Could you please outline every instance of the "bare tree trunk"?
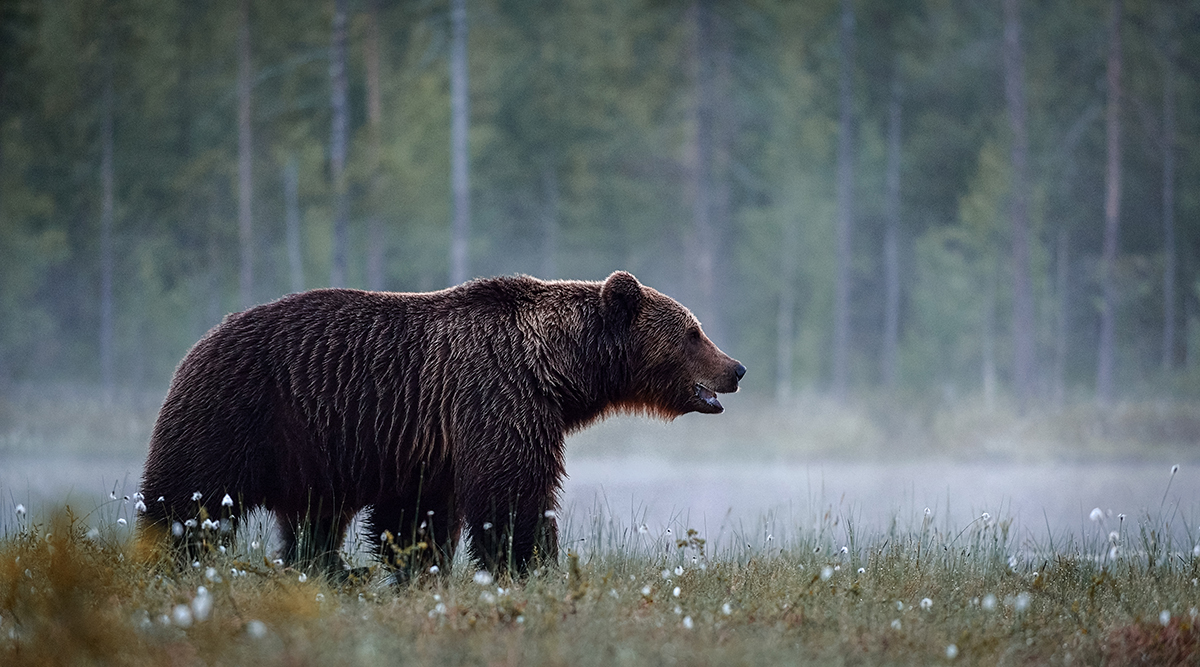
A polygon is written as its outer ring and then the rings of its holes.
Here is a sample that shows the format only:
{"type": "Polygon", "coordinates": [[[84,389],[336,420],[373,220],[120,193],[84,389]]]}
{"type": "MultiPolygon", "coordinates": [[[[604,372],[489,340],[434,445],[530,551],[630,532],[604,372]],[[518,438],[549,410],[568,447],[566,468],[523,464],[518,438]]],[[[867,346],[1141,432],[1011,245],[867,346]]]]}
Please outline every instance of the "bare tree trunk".
{"type": "Polygon", "coordinates": [[[543,166],[542,175],[542,181],[544,208],[543,215],[542,278],[553,279],[557,277],[557,261],[559,228],[558,191],[558,183],[557,172],[552,162],[548,159],[543,166]]]}
{"type": "Polygon", "coordinates": [[[348,128],[347,109],[347,0],[334,0],[330,64],[331,96],[331,175],[334,197],[330,286],[340,287],[345,285],[347,273],[348,229],[347,176],[345,172],[348,128]]]}
{"type": "Polygon", "coordinates": [[[469,112],[467,43],[468,33],[466,0],[451,0],[450,91],[451,117],[451,183],[453,202],[453,217],[450,248],[450,284],[455,285],[463,282],[469,277],[469,245],[471,208],[469,178],[469,112]]]}
{"type": "Polygon", "coordinates": [[[839,131],[837,161],[836,204],[837,208],[836,227],[836,270],[833,320],[832,387],[834,396],[839,400],[847,398],[850,333],[850,299],[852,275],[853,199],[854,166],[853,143],[854,139],[853,96],[854,23],[853,0],[842,0],[838,45],[840,65],[839,83],[839,131]]]}
{"type": "Polygon", "coordinates": [[[881,377],[884,387],[894,388],[897,382],[898,371],[900,289],[899,262],[901,123],[902,104],[898,64],[894,69],[888,108],[887,139],[888,150],[885,171],[885,214],[884,265],[885,300],[881,366],[881,377]]]}
{"type": "Polygon", "coordinates": [[[690,9],[693,27],[690,46],[693,69],[693,104],[691,109],[694,119],[689,174],[691,181],[690,188],[693,207],[692,230],[689,240],[692,274],[691,283],[697,288],[693,307],[711,336],[715,337],[715,261],[713,249],[713,189],[712,178],[714,114],[713,10],[708,0],[693,0],[690,9]]]}
{"type": "MultiPolygon", "coordinates": [[[[1176,108],[1174,61],[1178,54],[1178,45],[1169,38],[1164,59],[1163,125],[1162,137],[1163,159],[1163,175],[1162,192],[1164,240],[1163,307],[1164,319],[1163,330],[1162,367],[1165,373],[1171,371],[1175,367],[1176,327],[1176,274],[1175,201],[1175,160],[1176,126],[1175,114],[1176,108]]],[[[1171,24],[1169,19],[1163,22],[1169,31],[1171,24]]]]}
{"type": "Polygon", "coordinates": [[[995,332],[996,324],[996,291],[998,279],[994,267],[989,269],[985,279],[983,323],[981,335],[982,383],[985,405],[990,410],[994,409],[996,392],[995,332]]]}
{"type": "Polygon", "coordinates": [[[114,337],[114,252],[113,232],[114,220],[114,143],[115,105],[112,24],[113,18],[106,15],[103,42],[103,85],[100,122],[101,148],[100,285],[99,357],[102,386],[106,400],[111,397],[115,386],[114,337]]]}
{"type": "Polygon", "coordinates": [[[1060,408],[1065,402],[1065,375],[1068,340],[1069,308],[1069,233],[1065,227],[1060,227],[1057,240],[1056,257],[1056,270],[1057,310],[1055,340],[1055,359],[1053,393],[1054,404],[1060,408]]]}
{"type": "Polygon", "coordinates": [[[796,222],[784,219],[781,243],[779,286],[780,290],[777,317],[776,382],[776,402],[782,406],[788,401],[792,392],[792,373],[796,295],[795,277],[798,234],[796,222]]]}
{"type": "Polygon", "coordinates": [[[381,217],[381,202],[383,179],[380,169],[382,150],[381,126],[382,116],[381,89],[381,46],[379,32],[380,13],[379,0],[369,0],[365,52],[367,111],[369,135],[369,207],[367,237],[368,241],[366,271],[367,289],[383,290],[384,276],[383,264],[384,256],[384,242],[381,217]]]}
{"type": "Polygon", "coordinates": [[[1113,396],[1115,344],[1115,268],[1118,245],[1121,174],[1120,118],[1122,51],[1121,38],[1122,0],[1111,0],[1107,70],[1106,148],[1107,158],[1105,188],[1105,220],[1101,274],[1103,294],[1097,368],[1097,400],[1103,404],[1110,402],[1113,396]]]}
{"type": "Polygon", "coordinates": [[[1012,134],[1011,162],[1012,166],[1012,194],[1010,206],[1012,243],[1013,298],[1013,336],[1014,366],[1013,387],[1020,409],[1024,412],[1033,396],[1035,354],[1034,308],[1030,272],[1030,259],[1028,161],[1028,139],[1024,71],[1024,54],[1022,45],[1019,0],[1004,0],[1004,48],[1005,93],[1012,134]]]}
{"type": "Polygon", "coordinates": [[[251,69],[250,16],[250,0],[239,0],[238,69],[237,85],[238,93],[238,206],[240,258],[239,293],[241,309],[249,308],[254,302],[254,276],[253,267],[254,251],[252,221],[252,156],[251,111],[252,78],[251,69]]]}
{"type": "Polygon", "coordinates": [[[285,225],[285,240],[289,264],[290,288],[292,292],[298,292],[304,290],[300,227],[300,218],[298,188],[298,167],[294,157],[288,160],[285,166],[284,173],[285,225]]]}

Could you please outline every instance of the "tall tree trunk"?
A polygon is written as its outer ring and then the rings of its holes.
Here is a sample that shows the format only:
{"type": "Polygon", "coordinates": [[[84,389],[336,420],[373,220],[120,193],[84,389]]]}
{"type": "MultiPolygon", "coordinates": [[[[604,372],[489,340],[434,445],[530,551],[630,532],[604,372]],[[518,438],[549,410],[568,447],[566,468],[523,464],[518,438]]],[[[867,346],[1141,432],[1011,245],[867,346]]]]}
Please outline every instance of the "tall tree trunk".
{"type": "Polygon", "coordinates": [[[853,103],[854,17],[852,0],[842,0],[838,43],[840,64],[839,83],[839,122],[837,160],[836,205],[836,269],[833,314],[832,387],[834,396],[840,401],[846,398],[848,386],[850,335],[850,302],[852,275],[852,261],[854,157],[853,153],[854,131],[853,103]]]}
{"type": "Polygon", "coordinates": [[[1069,233],[1065,226],[1058,230],[1056,254],[1056,272],[1057,310],[1055,336],[1055,358],[1053,392],[1053,401],[1056,406],[1061,407],[1065,402],[1066,357],[1068,352],[1069,296],[1069,233]]]}
{"type": "Polygon", "coordinates": [[[115,122],[114,63],[113,17],[105,16],[103,29],[103,83],[100,125],[101,144],[100,279],[100,301],[99,354],[101,381],[106,399],[111,397],[115,385],[114,322],[114,246],[113,237],[114,215],[114,126],[115,122]]]}
{"type": "Polygon", "coordinates": [[[693,122],[692,144],[689,151],[691,164],[688,170],[692,203],[692,229],[689,238],[689,253],[692,276],[689,282],[696,288],[694,308],[711,337],[715,337],[715,269],[713,220],[713,187],[712,178],[714,119],[714,50],[713,9],[709,0],[693,0],[690,8],[692,28],[690,45],[692,66],[693,122]]]}
{"type": "Polygon", "coordinates": [[[237,83],[238,97],[238,210],[240,255],[239,288],[240,305],[244,309],[254,304],[254,273],[253,268],[254,250],[252,220],[252,155],[251,100],[252,88],[250,26],[250,0],[239,0],[238,69],[237,83]]]}
{"type": "Polygon", "coordinates": [[[552,161],[548,159],[542,168],[543,210],[542,279],[555,279],[558,273],[557,264],[559,226],[558,185],[557,171],[552,161]]]}
{"type": "Polygon", "coordinates": [[[884,265],[885,298],[884,309],[884,325],[881,362],[881,377],[884,387],[895,388],[898,376],[899,322],[900,298],[899,254],[900,202],[901,117],[902,105],[898,63],[894,68],[888,107],[887,138],[887,160],[885,170],[885,214],[884,265]]]}
{"type": "Polygon", "coordinates": [[[288,159],[284,171],[285,227],[285,240],[289,264],[290,288],[292,292],[298,292],[304,289],[301,243],[299,199],[298,190],[298,168],[296,160],[292,157],[288,159]]]}
{"type": "Polygon", "coordinates": [[[383,264],[384,256],[384,242],[381,217],[381,204],[383,177],[380,168],[382,149],[381,128],[382,114],[381,91],[381,46],[379,32],[380,13],[379,0],[368,0],[368,15],[365,50],[367,111],[369,135],[369,205],[367,237],[368,241],[366,271],[366,279],[368,290],[383,290],[384,276],[383,264]]]}
{"type": "Polygon", "coordinates": [[[334,0],[330,64],[331,96],[331,176],[334,196],[330,285],[334,287],[345,286],[347,273],[348,233],[348,215],[346,163],[348,134],[347,95],[347,0],[334,0]]]}
{"type": "MultiPolygon", "coordinates": [[[[1176,99],[1175,90],[1174,61],[1178,54],[1178,45],[1168,37],[1164,57],[1163,129],[1162,134],[1163,165],[1162,200],[1163,210],[1164,256],[1163,291],[1163,315],[1162,368],[1166,373],[1174,369],[1176,340],[1176,281],[1175,188],[1176,99]]],[[[1170,30],[1171,23],[1169,19],[1163,22],[1170,30]]]]}
{"type": "Polygon", "coordinates": [[[983,393],[986,407],[990,410],[995,408],[996,384],[995,338],[996,318],[996,293],[998,278],[994,267],[989,269],[985,279],[982,332],[981,331],[982,383],[983,393]]]}
{"type": "MultiPolygon", "coordinates": [[[[1055,337],[1055,356],[1053,386],[1054,405],[1060,407],[1064,406],[1066,395],[1066,360],[1068,352],[1068,342],[1071,293],[1070,278],[1070,230],[1066,222],[1059,222],[1057,239],[1056,260],[1057,278],[1055,282],[1057,293],[1057,311],[1055,337]]],[[[1072,124],[1064,136],[1060,153],[1066,160],[1059,180],[1063,192],[1067,192],[1077,172],[1076,148],[1084,133],[1100,112],[1100,105],[1094,104],[1088,106],[1072,124]]]]}
{"type": "Polygon", "coordinates": [[[469,245],[471,208],[469,178],[469,116],[468,59],[467,50],[468,32],[466,0],[451,0],[450,91],[451,117],[451,185],[453,201],[453,217],[450,248],[450,284],[455,285],[463,282],[469,277],[469,245]]]}
{"type": "Polygon", "coordinates": [[[780,291],[777,315],[776,340],[776,402],[782,406],[788,401],[792,392],[792,374],[796,297],[795,274],[797,257],[798,234],[797,223],[786,218],[783,222],[781,245],[779,285],[780,291]]]}
{"type": "Polygon", "coordinates": [[[1115,342],[1115,310],[1116,306],[1115,267],[1117,257],[1121,190],[1121,159],[1120,126],[1122,48],[1121,42],[1122,0],[1111,0],[1107,68],[1106,151],[1107,157],[1105,184],[1105,219],[1101,273],[1103,297],[1100,327],[1097,372],[1097,400],[1102,403],[1109,403],[1113,397],[1115,342]]]}
{"type": "Polygon", "coordinates": [[[1021,410],[1025,410],[1033,395],[1035,354],[1034,308],[1030,272],[1030,258],[1027,115],[1019,0],[1004,0],[1003,5],[1005,23],[1003,44],[1006,100],[1012,135],[1011,159],[1012,171],[1012,193],[1010,205],[1011,225],[1013,289],[1013,340],[1014,362],[1013,388],[1021,410]]]}

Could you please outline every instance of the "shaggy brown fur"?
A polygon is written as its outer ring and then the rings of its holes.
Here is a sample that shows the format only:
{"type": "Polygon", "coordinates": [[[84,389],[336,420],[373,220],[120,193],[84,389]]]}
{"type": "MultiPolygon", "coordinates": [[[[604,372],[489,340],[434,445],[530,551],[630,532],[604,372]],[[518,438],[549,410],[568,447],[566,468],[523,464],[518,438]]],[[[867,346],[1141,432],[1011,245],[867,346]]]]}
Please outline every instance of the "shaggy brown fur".
{"type": "Polygon", "coordinates": [[[745,367],[715,348],[687,308],[619,271],[603,282],[543,281],[527,277],[484,279],[434,293],[384,293],[332,288],[297,294],[229,316],[197,343],[180,364],[153,431],[142,487],[147,506],[142,525],[169,528],[204,511],[211,517],[235,515],[262,506],[280,517],[287,561],[315,558],[322,567],[340,570],[337,551],[350,517],[371,505],[374,540],[387,531],[386,557],[393,566],[419,573],[435,563],[446,573],[463,526],[469,531],[471,555],[488,568],[524,571],[535,555],[552,562],[557,556],[557,530],[553,516],[563,469],[563,436],[608,414],[626,410],[670,418],[689,412],[721,412],[715,393],[736,391],[745,367]],[[233,510],[220,504],[225,493],[236,501],[233,510]]]}

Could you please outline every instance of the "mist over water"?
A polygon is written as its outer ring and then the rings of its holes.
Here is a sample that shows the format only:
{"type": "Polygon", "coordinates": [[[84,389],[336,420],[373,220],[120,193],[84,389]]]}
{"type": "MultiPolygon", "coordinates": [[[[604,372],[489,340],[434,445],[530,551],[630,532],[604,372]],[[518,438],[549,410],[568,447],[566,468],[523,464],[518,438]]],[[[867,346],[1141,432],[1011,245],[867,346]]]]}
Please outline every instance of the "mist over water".
{"type": "MultiPolygon", "coordinates": [[[[879,534],[895,528],[919,528],[924,521],[953,534],[987,514],[999,521],[1011,520],[1012,534],[1021,542],[1102,537],[1117,529],[1136,531],[1140,520],[1166,518],[1182,544],[1200,534],[1200,465],[1186,460],[1172,476],[1172,465],[1161,460],[968,459],[902,454],[892,457],[783,456],[744,445],[739,451],[728,443],[735,438],[728,429],[716,428],[721,417],[687,416],[668,424],[642,418],[620,417],[569,438],[559,522],[567,534],[585,534],[598,519],[632,530],[644,525],[653,532],[694,528],[717,545],[732,539],[780,539],[813,531],[824,517],[850,521],[861,534],[879,534]],[[700,448],[691,458],[678,456],[693,446],[700,448]],[[1097,521],[1090,517],[1096,507],[1103,513],[1097,521]]],[[[122,499],[138,490],[144,454],[131,442],[115,454],[57,451],[8,452],[0,469],[0,530],[14,525],[16,503],[37,514],[68,504],[80,514],[132,520],[131,503],[122,499]]]]}

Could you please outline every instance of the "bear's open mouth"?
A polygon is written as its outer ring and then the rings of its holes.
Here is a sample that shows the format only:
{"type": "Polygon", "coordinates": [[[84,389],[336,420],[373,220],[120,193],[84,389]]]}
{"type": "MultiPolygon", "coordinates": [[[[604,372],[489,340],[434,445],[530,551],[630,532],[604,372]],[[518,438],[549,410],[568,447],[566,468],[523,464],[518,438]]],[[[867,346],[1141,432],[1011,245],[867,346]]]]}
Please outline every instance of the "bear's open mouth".
{"type": "Polygon", "coordinates": [[[694,387],[694,392],[696,397],[713,409],[718,412],[723,411],[723,407],[717,398],[718,394],[701,383],[696,383],[694,387]]]}

